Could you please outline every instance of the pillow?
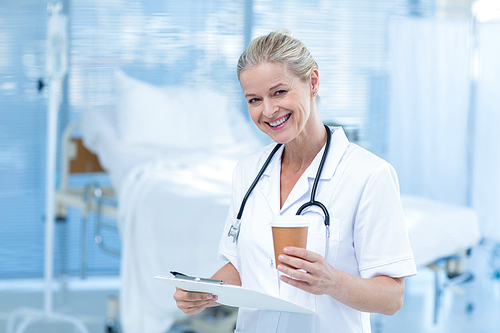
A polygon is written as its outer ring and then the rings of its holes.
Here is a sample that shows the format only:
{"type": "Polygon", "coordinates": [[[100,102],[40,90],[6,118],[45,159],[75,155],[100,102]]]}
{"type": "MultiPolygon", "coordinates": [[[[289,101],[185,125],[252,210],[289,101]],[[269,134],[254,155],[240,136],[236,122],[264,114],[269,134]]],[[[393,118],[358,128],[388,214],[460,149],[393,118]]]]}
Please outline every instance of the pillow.
{"type": "Polygon", "coordinates": [[[117,121],[120,140],[130,144],[141,144],[158,146],[168,148],[214,148],[230,145],[234,142],[231,128],[228,101],[225,96],[214,90],[206,87],[168,86],[157,86],[138,80],[126,75],[123,71],[119,70],[115,73],[116,81],[116,89],[117,121]]]}

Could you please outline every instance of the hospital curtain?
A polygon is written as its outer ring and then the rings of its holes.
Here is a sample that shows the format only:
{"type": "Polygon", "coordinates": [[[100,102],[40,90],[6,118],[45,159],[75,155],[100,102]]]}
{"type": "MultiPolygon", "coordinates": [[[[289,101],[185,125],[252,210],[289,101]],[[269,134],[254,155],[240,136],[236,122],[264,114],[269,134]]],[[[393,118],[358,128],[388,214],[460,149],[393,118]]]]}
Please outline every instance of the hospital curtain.
{"type": "Polygon", "coordinates": [[[469,105],[469,21],[465,19],[446,20],[431,18],[416,18],[402,17],[391,20],[389,36],[389,45],[391,64],[391,97],[389,121],[388,152],[387,158],[394,166],[398,173],[402,193],[418,195],[455,204],[466,205],[467,153],[467,124],[469,105]]]}
{"type": "Polygon", "coordinates": [[[402,193],[421,196],[453,204],[470,206],[476,210],[483,236],[500,240],[500,133],[500,89],[500,45],[497,40],[500,33],[500,22],[477,22],[477,29],[473,31],[467,18],[423,18],[399,17],[391,21],[389,36],[389,54],[391,62],[391,90],[387,158],[395,167],[398,173],[402,193]],[[473,39],[477,39],[478,66],[471,71],[470,64],[471,48],[473,39]],[[472,75],[475,71],[476,79],[472,75]]]}
{"type": "Polygon", "coordinates": [[[500,107],[500,19],[493,21],[479,23],[477,28],[478,56],[479,61],[476,104],[474,138],[472,186],[472,205],[477,211],[483,235],[494,239],[500,243],[500,107]]]}

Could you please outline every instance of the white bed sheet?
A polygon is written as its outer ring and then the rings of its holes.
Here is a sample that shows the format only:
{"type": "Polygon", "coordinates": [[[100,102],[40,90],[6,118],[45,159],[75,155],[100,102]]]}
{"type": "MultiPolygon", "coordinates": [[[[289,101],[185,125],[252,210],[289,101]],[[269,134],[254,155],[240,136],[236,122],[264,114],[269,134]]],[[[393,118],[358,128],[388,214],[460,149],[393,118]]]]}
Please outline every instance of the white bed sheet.
{"type": "Polygon", "coordinates": [[[477,216],[474,210],[466,207],[448,204],[420,197],[408,195],[402,195],[401,199],[405,215],[410,242],[413,250],[417,267],[431,264],[439,259],[451,256],[456,254],[463,250],[474,247],[479,241],[481,237],[477,216]]]}
{"type": "Polygon", "coordinates": [[[196,173],[194,167],[190,170],[183,170],[184,174],[177,174],[177,180],[202,181],[205,185],[200,189],[196,189],[191,185],[178,182],[172,178],[171,168],[159,161],[155,161],[133,169],[124,183],[119,200],[120,206],[119,211],[120,231],[122,242],[120,306],[121,325],[125,333],[142,332],[158,333],[167,331],[177,317],[182,316],[173,299],[174,288],[152,278],[157,275],[168,276],[171,269],[191,275],[210,276],[221,267],[222,263],[216,260],[219,239],[228,211],[230,187],[230,178],[215,166],[219,163],[216,158],[211,160],[213,164],[207,163],[202,169],[216,176],[210,179],[196,173]]]}

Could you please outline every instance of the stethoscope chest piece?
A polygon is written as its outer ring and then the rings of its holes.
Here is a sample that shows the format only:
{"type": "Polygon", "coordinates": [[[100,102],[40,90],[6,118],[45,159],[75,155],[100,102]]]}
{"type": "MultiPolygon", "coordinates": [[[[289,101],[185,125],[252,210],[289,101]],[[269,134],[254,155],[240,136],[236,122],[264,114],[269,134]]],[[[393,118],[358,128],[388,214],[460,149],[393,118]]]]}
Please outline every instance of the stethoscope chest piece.
{"type": "Polygon", "coordinates": [[[239,236],[241,226],[241,222],[240,219],[237,219],[235,224],[232,224],[230,228],[228,233],[228,237],[233,237],[233,242],[234,244],[237,240],[239,236]]]}

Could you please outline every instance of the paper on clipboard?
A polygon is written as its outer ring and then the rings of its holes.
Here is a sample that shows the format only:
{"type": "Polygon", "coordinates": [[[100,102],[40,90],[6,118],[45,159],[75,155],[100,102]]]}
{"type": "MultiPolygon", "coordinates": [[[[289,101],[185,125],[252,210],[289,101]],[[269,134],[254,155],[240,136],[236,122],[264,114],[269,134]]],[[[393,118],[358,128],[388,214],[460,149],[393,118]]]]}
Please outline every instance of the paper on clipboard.
{"type": "Polygon", "coordinates": [[[226,284],[217,284],[198,281],[186,280],[175,278],[156,276],[154,278],[158,279],[177,287],[189,291],[210,293],[218,296],[218,303],[230,306],[250,308],[265,310],[271,310],[287,312],[291,312],[309,314],[315,313],[310,310],[285,300],[243,287],[226,284]]]}

